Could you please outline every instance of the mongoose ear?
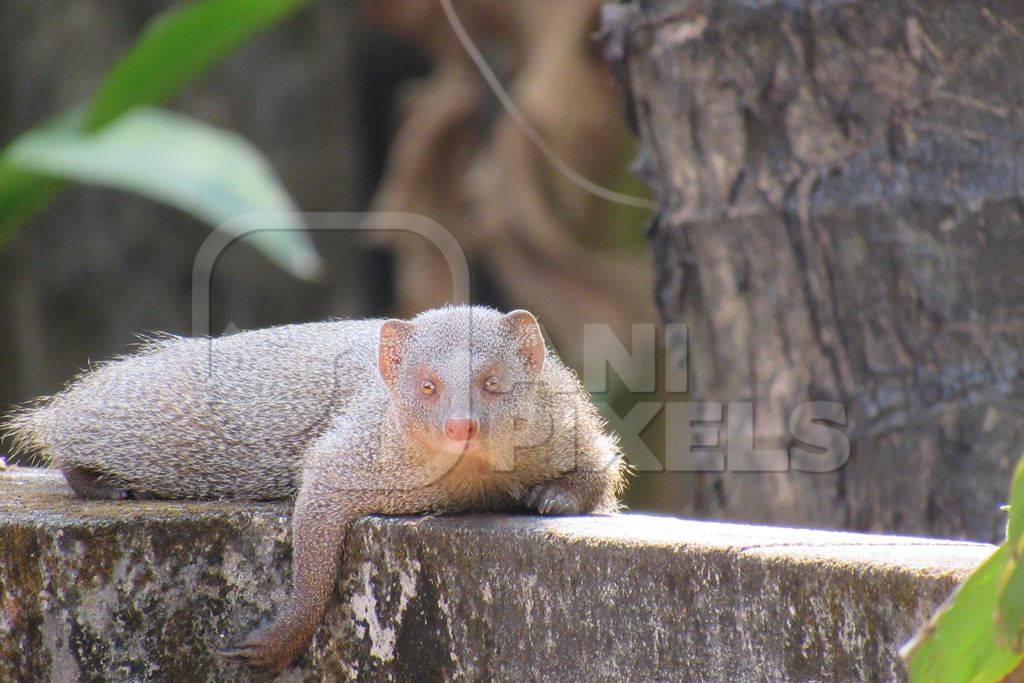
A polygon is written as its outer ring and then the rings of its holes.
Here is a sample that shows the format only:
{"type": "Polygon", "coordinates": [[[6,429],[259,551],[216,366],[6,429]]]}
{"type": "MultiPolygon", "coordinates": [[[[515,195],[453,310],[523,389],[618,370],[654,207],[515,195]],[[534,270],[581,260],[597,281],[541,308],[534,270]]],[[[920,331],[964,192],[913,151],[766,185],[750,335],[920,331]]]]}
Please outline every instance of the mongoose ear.
{"type": "Polygon", "coordinates": [[[506,314],[501,321],[502,327],[512,336],[520,351],[527,359],[529,369],[535,373],[540,373],[544,366],[545,356],[545,346],[539,325],[533,314],[525,310],[519,309],[506,314]]]}
{"type": "Polygon", "coordinates": [[[389,319],[384,322],[380,330],[378,354],[378,366],[381,377],[389,387],[394,384],[402,360],[405,343],[415,327],[411,322],[397,319],[389,319]]]}

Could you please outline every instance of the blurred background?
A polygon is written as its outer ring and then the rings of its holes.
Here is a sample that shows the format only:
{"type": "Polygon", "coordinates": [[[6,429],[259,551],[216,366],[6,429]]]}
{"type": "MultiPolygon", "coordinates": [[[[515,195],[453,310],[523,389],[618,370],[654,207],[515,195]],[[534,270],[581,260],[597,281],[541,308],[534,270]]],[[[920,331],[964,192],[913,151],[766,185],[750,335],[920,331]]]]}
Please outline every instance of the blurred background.
{"type": "MultiPolygon", "coordinates": [[[[454,233],[471,262],[474,301],[506,309],[525,306],[537,314],[565,359],[580,365],[583,322],[607,322],[628,342],[632,322],[654,322],[653,277],[642,228],[650,210],[612,204],[588,194],[557,174],[504,112],[463,49],[437,3],[391,0],[383,2],[294,2],[231,49],[167,98],[165,108],[224,133],[239,133],[266,162],[297,209],[308,212],[398,211],[426,215],[454,233]]],[[[55,391],[89,363],[128,351],[140,332],[192,332],[192,267],[211,226],[186,210],[221,190],[201,164],[177,170],[172,148],[180,142],[209,167],[222,162],[219,150],[178,138],[176,131],[152,127],[142,157],[126,174],[154,173],[154,185],[181,183],[180,174],[191,173],[214,187],[167,202],[153,201],[162,189],[133,193],[131,177],[106,180],[105,169],[73,167],[71,177],[90,184],[66,186],[45,208],[22,219],[0,251],[0,314],[5,332],[0,338],[0,404],[6,406],[55,391]]],[[[568,165],[598,183],[646,196],[649,190],[627,170],[636,145],[625,124],[615,84],[597,42],[599,2],[476,2],[456,3],[462,21],[527,117],[568,165]]],[[[335,317],[409,316],[452,299],[450,278],[440,252],[423,238],[405,234],[316,232],[310,236],[325,267],[315,278],[283,269],[259,249],[240,243],[228,248],[213,271],[211,333],[335,317]]],[[[0,141],[7,142],[118,87],[99,88],[126,71],[126,57],[165,10],[180,10],[187,2],[108,2],[38,3],[15,0],[0,7],[0,23],[15,40],[5,41],[0,62],[0,141]]],[[[167,50],[181,63],[204,45],[184,28],[167,50]]],[[[129,86],[139,90],[175,66],[156,63],[129,86]]],[[[38,144],[17,158],[37,163],[67,163],[65,158],[38,160],[38,144]]],[[[82,149],[95,156],[107,150],[82,149]]]]}
{"type": "MultiPolygon", "coordinates": [[[[940,2],[925,13],[912,2],[896,2],[881,14],[843,3],[717,3],[710,13],[699,3],[608,4],[587,0],[455,0],[460,20],[527,120],[563,163],[585,178],[632,201],[609,201],[581,188],[551,163],[486,84],[438,3],[409,0],[346,2],[205,0],[186,4],[149,0],[5,0],[0,12],[0,177],[0,406],[54,392],[89,363],[129,351],[138,333],[192,331],[192,267],[211,226],[246,210],[402,211],[433,218],[456,236],[471,261],[475,302],[534,311],[563,358],[580,369],[584,324],[605,323],[628,348],[633,324],[685,323],[689,330],[689,393],[629,392],[617,376],[598,396],[612,422],[666,401],[751,401],[758,448],[788,448],[797,443],[786,420],[803,400],[837,401],[848,409],[849,464],[837,471],[640,473],[626,496],[631,508],[752,521],[988,539],[1002,532],[1000,505],[1024,436],[1022,196],[1021,10],[1008,4],[940,2]]],[[[439,252],[415,235],[302,233],[248,241],[229,247],[213,273],[212,333],[336,317],[407,316],[448,301],[452,287],[439,252]]],[[[639,438],[623,435],[633,461],[666,457],[665,410],[655,410],[639,438]]]]}

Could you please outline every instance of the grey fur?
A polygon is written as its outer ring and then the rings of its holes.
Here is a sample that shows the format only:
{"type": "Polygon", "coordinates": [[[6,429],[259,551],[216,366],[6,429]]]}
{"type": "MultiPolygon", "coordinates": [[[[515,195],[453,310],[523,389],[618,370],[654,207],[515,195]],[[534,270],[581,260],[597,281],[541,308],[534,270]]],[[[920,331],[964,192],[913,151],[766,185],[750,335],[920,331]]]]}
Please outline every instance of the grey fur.
{"type": "Polygon", "coordinates": [[[620,452],[573,372],[544,347],[535,319],[523,310],[506,315],[481,307],[451,307],[425,312],[408,323],[381,320],[339,321],[277,327],[213,339],[168,338],[146,342],[139,353],[108,362],[78,378],[59,394],[13,414],[5,425],[17,448],[59,466],[82,495],[114,499],[127,497],[276,499],[297,496],[293,521],[295,585],[289,605],[273,624],[253,634],[226,656],[279,670],[304,649],[321,619],[334,583],[338,554],[349,522],[360,514],[507,510],[525,506],[547,514],[615,511],[625,469],[620,452]],[[461,452],[442,438],[445,418],[469,415],[480,424],[474,452],[461,452]],[[419,390],[428,375],[439,389],[430,397],[419,390]],[[501,392],[485,392],[480,386],[486,375],[501,392]]]}

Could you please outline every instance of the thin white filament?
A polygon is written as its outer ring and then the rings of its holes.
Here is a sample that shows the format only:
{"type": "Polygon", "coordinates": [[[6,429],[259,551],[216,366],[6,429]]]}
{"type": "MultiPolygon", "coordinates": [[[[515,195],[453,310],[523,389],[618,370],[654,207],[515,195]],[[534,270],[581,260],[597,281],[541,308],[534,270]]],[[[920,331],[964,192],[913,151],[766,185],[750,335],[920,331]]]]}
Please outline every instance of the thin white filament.
{"type": "Polygon", "coordinates": [[[454,9],[451,0],[440,0],[441,6],[456,36],[507,113],[535,147],[539,150],[551,165],[575,185],[592,194],[605,200],[625,205],[653,209],[657,204],[645,198],[620,193],[601,186],[582,175],[565,162],[530,123],[501,83],[467,32],[454,9]]]}

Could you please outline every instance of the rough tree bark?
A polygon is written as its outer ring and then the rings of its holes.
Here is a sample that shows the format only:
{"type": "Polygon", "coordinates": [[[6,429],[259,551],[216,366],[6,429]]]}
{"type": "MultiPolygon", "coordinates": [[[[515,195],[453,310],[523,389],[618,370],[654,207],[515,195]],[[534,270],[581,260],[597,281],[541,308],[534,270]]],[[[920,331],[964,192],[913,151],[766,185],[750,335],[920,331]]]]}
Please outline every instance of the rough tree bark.
{"type": "Polygon", "coordinates": [[[658,274],[657,299],[664,320],[690,323],[691,397],[755,403],[758,447],[793,443],[786,421],[803,400],[839,401],[846,406],[852,450],[847,464],[836,472],[716,473],[692,475],[694,513],[774,522],[989,539],[1000,535],[1009,474],[1024,445],[1024,232],[1021,221],[1024,188],[1024,4],[1001,2],[825,1],[658,0],[605,7],[605,45],[628,95],[627,107],[643,146],[638,165],[659,194],[660,210],[650,230],[658,274]]]}

